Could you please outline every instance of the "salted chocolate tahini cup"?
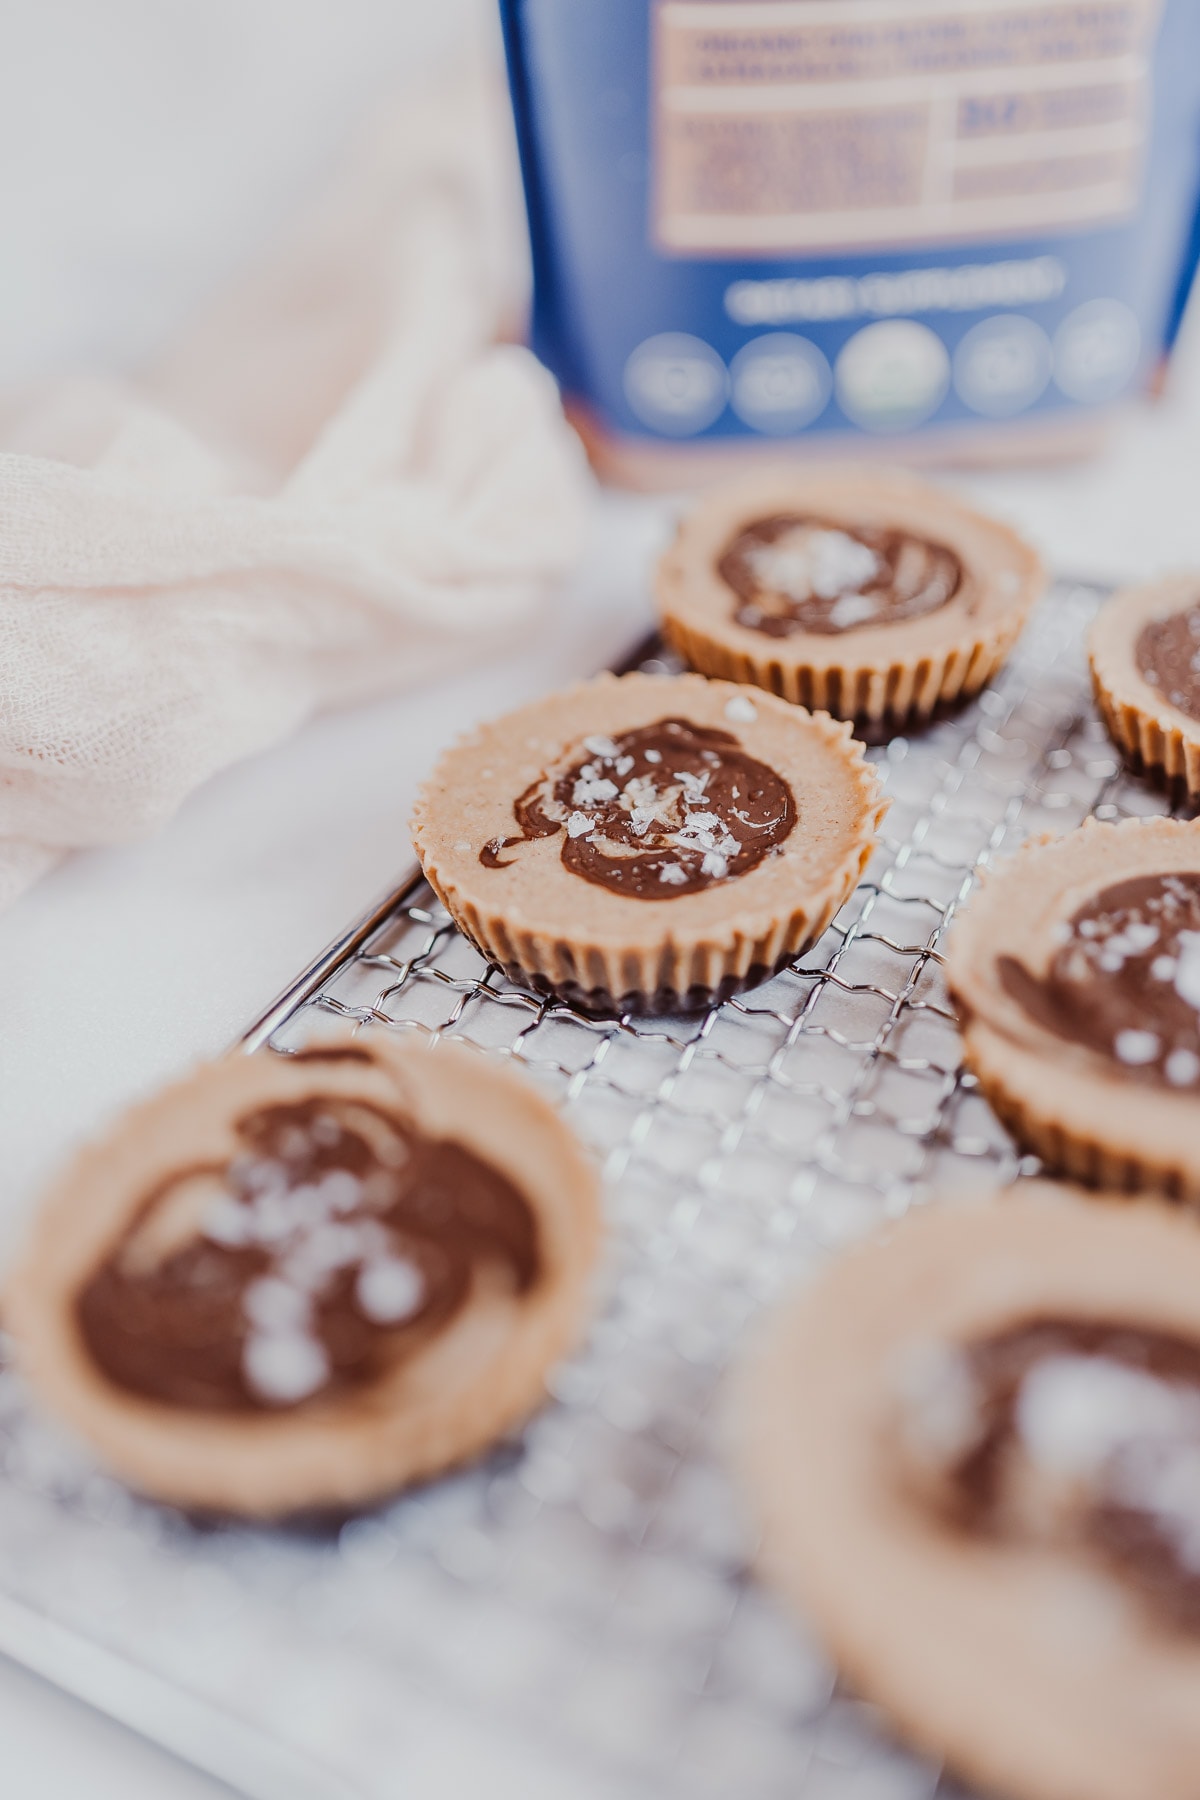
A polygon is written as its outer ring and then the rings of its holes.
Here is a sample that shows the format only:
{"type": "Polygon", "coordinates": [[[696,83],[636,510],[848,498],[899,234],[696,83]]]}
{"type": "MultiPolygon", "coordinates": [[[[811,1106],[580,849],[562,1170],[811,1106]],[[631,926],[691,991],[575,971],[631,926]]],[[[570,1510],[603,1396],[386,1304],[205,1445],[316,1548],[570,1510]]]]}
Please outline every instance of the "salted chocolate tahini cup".
{"type": "Polygon", "coordinates": [[[870,853],[884,808],[877,777],[845,725],[728,683],[638,674],[584,682],[482,727],[443,755],[419,797],[411,829],[426,876],[461,930],[514,981],[593,1013],[670,1012],[703,1006],[764,978],[815,940],[850,893],[870,853]]]}
{"type": "Polygon", "coordinates": [[[1198,1203],[1200,1197],[1200,826],[1149,818],[1112,825],[1092,822],[1058,839],[1029,846],[988,874],[950,931],[946,977],[960,1013],[966,1059],[996,1111],[1019,1139],[1052,1167],[1104,1188],[1153,1189],[1198,1203]]]}
{"type": "Polygon", "coordinates": [[[375,1033],[322,1039],[290,1057],[267,1052],[215,1062],[126,1115],[108,1136],[79,1154],[44,1202],[6,1292],[5,1314],[36,1392],[135,1487],[191,1508],[266,1517],[360,1505],[476,1453],[537,1406],[547,1370],[581,1329],[598,1239],[596,1177],[563,1122],[527,1084],[461,1045],[424,1046],[375,1033]]]}
{"type": "Polygon", "coordinates": [[[1089,653],[1096,700],[1112,738],[1137,767],[1183,789],[1191,798],[1200,797],[1200,575],[1183,573],[1119,592],[1102,609],[1090,632],[1089,653]]]}
{"type": "Polygon", "coordinates": [[[848,1681],[920,1747],[984,1790],[1027,1800],[1192,1800],[1200,1754],[1200,1237],[1191,1221],[1158,1205],[1104,1204],[1043,1183],[1024,1183],[988,1201],[926,1207],[846,1256],[771,1319],[739,1374],[728,1410],[733,1452],[762,1531],[760,1569],[821,1633],[848,1681]]]}
{"type": "Polygon", "coordinates": [[[656,593],[664,634],[693,667],[707,674],[753,684],[798,703],[894,732],[926,719],[940,706],[975,694],[1004,663],[1045,580],[1036,552],[1007,527],[911,475],[896,471],[836,467],[823,472],[780,468],[707,493],[687,517],[657,570],[656,593]]]}

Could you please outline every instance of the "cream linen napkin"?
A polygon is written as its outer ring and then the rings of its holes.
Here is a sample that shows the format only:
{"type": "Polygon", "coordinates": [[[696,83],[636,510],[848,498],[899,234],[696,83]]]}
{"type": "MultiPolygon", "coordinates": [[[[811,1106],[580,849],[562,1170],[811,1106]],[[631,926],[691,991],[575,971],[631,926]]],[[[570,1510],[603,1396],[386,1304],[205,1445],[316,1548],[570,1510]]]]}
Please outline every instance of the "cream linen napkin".
{"type": "Polygon", "coordinates": [[[588,483],[580,448],[562,418],[553,381],[524,350],[494,340],[519,315],[523,262],[503,95],[483,76],[388,113],[302,228],[202,323],[153,378],[135,386],[79,379],[27,396],[0,416],[0,905],[71,847],[119,842],[156,828],[206,776],[291,731],[316,709],[428,677],[523,629],[576,551],[588,483]]]}

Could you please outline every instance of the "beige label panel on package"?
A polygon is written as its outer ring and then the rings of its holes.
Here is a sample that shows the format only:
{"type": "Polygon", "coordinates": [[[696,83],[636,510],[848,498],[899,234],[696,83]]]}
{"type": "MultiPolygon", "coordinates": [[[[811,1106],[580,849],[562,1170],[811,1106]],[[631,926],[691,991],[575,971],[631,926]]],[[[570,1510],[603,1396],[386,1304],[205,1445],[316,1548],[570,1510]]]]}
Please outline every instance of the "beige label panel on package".
{"type": "Polygon", "coordinates": [[[658,247],[669,254],[787,254],[932,242],[1086,227],[1127,217],[1139,200],[1150,102],[1150,63],[1163,0],[818,0],[657,0],[654,18],[653,230],[658,247]]]}

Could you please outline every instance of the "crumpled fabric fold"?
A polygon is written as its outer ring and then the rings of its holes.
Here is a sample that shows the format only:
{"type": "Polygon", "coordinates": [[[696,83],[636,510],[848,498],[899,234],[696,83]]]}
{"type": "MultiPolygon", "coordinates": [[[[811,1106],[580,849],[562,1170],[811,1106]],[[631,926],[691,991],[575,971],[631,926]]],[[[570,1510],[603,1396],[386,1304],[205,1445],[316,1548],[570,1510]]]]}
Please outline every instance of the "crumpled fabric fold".
{"type": "Polygon", "coordinates": [[[563,419],[554,382],[523,348],[496,340],[520,318],[525,273],[503,94],[483,75],[389,111],[303,222],[141,382],[72,378],[0,407],[0,906],[71,848],[125,841],[156,828],[210,774],[290,733],[316,710],[427,679],[528,629],[579,550],[588,483],[581,448],[563,419]]]}

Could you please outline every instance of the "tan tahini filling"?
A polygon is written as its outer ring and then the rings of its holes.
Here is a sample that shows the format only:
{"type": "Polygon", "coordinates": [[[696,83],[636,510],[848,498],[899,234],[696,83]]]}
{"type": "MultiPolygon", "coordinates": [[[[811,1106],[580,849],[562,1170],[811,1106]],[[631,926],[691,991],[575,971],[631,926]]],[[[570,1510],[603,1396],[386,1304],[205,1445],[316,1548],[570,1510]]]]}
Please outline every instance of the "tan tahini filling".
{"type": "Polygon", "coordinates": [[[597,1179],[564,1123],[528,1084],[464,1046],[442,1043],[435,1049],[388,1039],[381,1030],[351,1040],[369,1059],[294,1059],[268,1052],[217,1061],[125,1115],[107,1136],[78,1154],[44,1200],[6,1290],[5,1315],[37,1394],[133,1485],[174,1504],[268,1518],[310,1509],[355,1507],[473,1455],[534,1409],[544,1394],[544,1375],[582,1329],[598,1243],[597,1179]],[[205,1413],[146,1399],[108,1381],[87,1354],[76,1312],[77,1295],[114,1246],[147,1193],[172,1172],[195,1165],[218,1165],[243,1151],[235,1124],[249,1109],[332,1095],[400,1108],[429,1136],[458,1142],[512,1180],[533,1210],[538,1234],[540,1275],[528,1294],[479,1288],[430,1345],[369,1386],[273,1412],[205,1413]]]}
{"type": "Polygon", "coordinates": [[[636,674],[584,682],[480,728],[445,754],[419,796],[412,823],[413,840],[427,877],[461,930],[490,958],[519,978],[577,994],[600,993],[634,1005],[665,993],[709,992],[771,969],[818,937],[853,889],[872,848],[885,807],[877,777],[846,725],[721,681],[636,674]],[[773,853],[748,872],[698,891],[648,900],[612,892],[563,868],[561,834],[532,839],[504,852],[505,867],[486,867],[479,859],[484,846],[515,833],[513,801],[591,734],[613,736],[669,716],[728,731],[751,757],[771,766],[792,788],[797,824],[773,853]]]}
{"type": "Polygon", "coordinates": [[[996,966],[1003,955],[1019,958],[1037,974],[1045,969],[1053,951],[1055,930],[1102,889],[1134,875],[1200,871],[1200,825],[1151,818],[1107,825],[1093,822],[1056,840],[1028,846],[987,875],[950,932],[946,978],[960,1011],[966,1059],[992,1105],[1016,1136],[1049,1164],[1095,1186],[1132,1191],[1146,1188],[1200,1203],[1200,1135],[1195,1094],[1132,1082],[1107,1058],[1044,1029],[1003,987],[996,966]]]}
{"type": "Polygon", "coordinates": [[[1192,797],[1200,796],[1200,721],[1171,704],[1166,694],[1146,681],[1138,666],[1136,653],[1139,636],[1146,624],[1200,606],[1200,575],[1182,573],[1145,585],[1122,590],[1101,609],[1089,636],[1089,658],[1097,703],[1113,740],[1136,765],[1179,785],[1192,797]]]}
{"type": "Polygon", "coordinates": [[[1200,1341],[1200,1236],[1192,1223],[1155,1205],[1137,1209],[1085,1202],[1042,1184],[1025,1184],[987,1203],[924,1209],[843,1259],[812,1289],[779,1310],[741,1373],[728,1410],[736,1458],[763,1527],[760,1567],[821,1633],[847,1679],[863,1696],[880,1704],[916,1744],[986,1790],[1027,1800],[1193,1800],[1200,1761],[1200,1639],[1161,1627],[1119,1580],[1057,1547],[957,1532],[907,1490],[893,1455],[892,1430],[906,1372],[934,1345],[979,1338],[1037,1316],[1122,1321],[1200,1341]]]}
{"type": "Polygon", "coordinates": [[[755,474],[705,495],[681,526],[676,540],[658,565],[656,593],[664,634],[696,670],[751,684],[804,705],[895,731],[926,719],[941,705],[963,700],[980,690],[1004,663],[1046,581],[1037,553],[1011,530],[931,485],[901,471],[847,467],[818,472],[789,468],[755,474]],[[772,638],[733,619],[736,597],[716,569],[728,544],[751,523],[783,512],[810,515],[837,524],[902,530],[953,550],[962,564],[963,580],[952,601],[921,617],[824,634],[801,632],[772,638]]]}

